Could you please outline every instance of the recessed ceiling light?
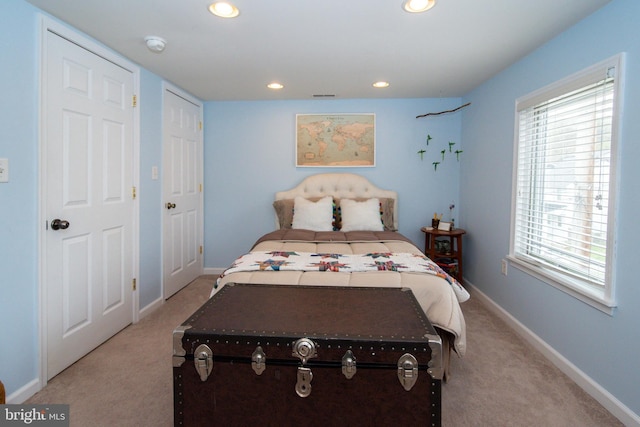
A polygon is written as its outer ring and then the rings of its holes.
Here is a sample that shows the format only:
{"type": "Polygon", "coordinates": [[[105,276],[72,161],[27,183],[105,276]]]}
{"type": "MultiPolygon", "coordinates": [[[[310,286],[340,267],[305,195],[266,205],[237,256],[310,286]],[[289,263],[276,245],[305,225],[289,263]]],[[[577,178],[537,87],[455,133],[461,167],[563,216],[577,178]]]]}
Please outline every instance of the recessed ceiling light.
{"type": "Polygon", "coordinates": [[[276,90],[284,88],[284,87],[285,86],[280,83],[276,82],[272,82],[267,85],[268,88],[271,89],[276,90]]]}
{"type": "Polygon", "coordinates": [[[229,2],[221,1],[212,3],[209,7],[209,11],[213,14],[220,17],[225,18],[231,18],[239,16],[239,11],[236,6],[229,2]]]}
{"type": "Polygon", "coordinates": [[[436,4],[436,0],[405,0],[402,7],[406,11],[410,13],[419,13],[424,12],[432,8],[436,4]]]}
{"type": "Polygon", "coordinates": [[[389,87],[390,84],[388,82],[384,81],[379,81],[372,84],[372,86],[376,88],[384,88],[389,87]]]}

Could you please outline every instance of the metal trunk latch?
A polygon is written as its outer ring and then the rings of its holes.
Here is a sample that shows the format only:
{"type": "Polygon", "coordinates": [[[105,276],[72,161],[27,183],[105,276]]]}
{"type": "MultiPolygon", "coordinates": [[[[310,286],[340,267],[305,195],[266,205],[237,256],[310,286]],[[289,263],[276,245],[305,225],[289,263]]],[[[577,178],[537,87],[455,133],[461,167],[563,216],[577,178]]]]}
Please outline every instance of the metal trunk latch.
{"type": "Polygon", "coordinates": [[[301,397],[308,397],[311,393],[311,383],[313,376],[310,368],[298,367],[297,378],[297,382],[295,388],[296,393],[301,397]]]}
{"type": "Polygon", "coordinates": [[[308,397],[311,393],[311,383],[313,376],[311,369],[304,366],[309,359],[317,357],[316,344],[311,340],[307,338],[301,338],[296,341],[293,344],[292,356],[298,357],[301,361],[303,366],[298,367],[297,374],[297,382],[294,388],[299,397],[308,397]]]}
{"type": "Polygon", "coordinates": [[[418,373],[418,364],[417,360],[412,354],[407,353],[399,358],[397,365],[398,369],[397,372],[398,378],[401,384],[406,391],[410,391],[417,381],[418,373]]]}
{"type": "Polygon", "coordinates": [[[311,340],[307,338],[301,338],[294,342],[292,355],[299,358],[302,362],[303,366],[308,361],[306,360],[317,357],[316,344],[311,340]]]}
{"type": "Polygon", "coordinates": [[[257,375],[261,375],[266,368],[266,356],[261,346],[257,346],[255,350],[252,355],[252,362],[251,364],[254,371],[257,375]]]}
{"type": "Polygon", "coordinates": [[[347,379],[351,379],[355,375],[356,371],[356,359],[353,354],[351,350],[347,350],[345,354],[342,359],[342,373],[347,379]]]}
{"type": "Polygon", "coordinates": [[[213,367],[213,353],[211,349],[205,344],[200,344],[196,349],[194,353],[194,364],[196,370],[200,376],[201,381],[205,382],[212,371],[213,367]]]}

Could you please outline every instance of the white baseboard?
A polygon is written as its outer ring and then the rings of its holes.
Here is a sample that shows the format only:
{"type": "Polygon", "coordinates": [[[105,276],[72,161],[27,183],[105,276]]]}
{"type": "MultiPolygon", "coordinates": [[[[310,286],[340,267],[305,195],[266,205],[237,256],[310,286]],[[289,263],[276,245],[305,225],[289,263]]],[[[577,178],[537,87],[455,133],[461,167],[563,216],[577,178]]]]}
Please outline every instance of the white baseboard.
{"type": "Polygon", "coordinates": [[[42,389],[39,379],[34,379],[22,387],[6,397],[6,404],[21,404],[31,397],[35,394],[42,389]]]}
{"type": "Polygon", "coordinates": [[[580,387],[602,405],[625,425],[629,427],[633,426],[640,427],[640,417],[594,380],[558,352],[481,291],[465,279],[465,285],[474,298],[476,298],[492,312],[508,324],[511,328],[545,356],[549,360],[580,387]]]}
{"type": "Polygon", "coordinates": [[[205,268],[204,267],[203,274],[208,275],[214,275],[218,276],[224,272],[225,270],[225,268],[205,268]]]}
{"type": "Polygon", "coordinates": [[[157,309],[161,307],[164,303],[164,298],[160,297],[143,308],[139,310],[139,320],[143,319],[145,317],[157,309]]]}

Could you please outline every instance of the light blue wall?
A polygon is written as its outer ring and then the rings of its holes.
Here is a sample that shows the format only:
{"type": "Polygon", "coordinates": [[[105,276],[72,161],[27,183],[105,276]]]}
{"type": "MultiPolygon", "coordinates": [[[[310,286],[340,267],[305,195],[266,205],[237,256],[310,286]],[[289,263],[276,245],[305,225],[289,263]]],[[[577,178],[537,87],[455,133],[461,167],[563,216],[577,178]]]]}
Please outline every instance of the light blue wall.
{"type": "Polygon", "coordinates": [[[379,187],[396,190],[399,194],[399,230],[422,248],[425,236],[420,231],[435,211],[447,213],[449,204],[458,200],[459,164],[454,153],[447,153],[445,160],[435,172],[432,162],[441,159],[440,150],[448,146],[449,141],[457,142],[454,150],[462,148],[460,141],[461,113],[417,119],[416,115],[450,109],[460,105],[460,99],[448,99],[336,100],[233,102],[205,102],[204,174],[205,178],[204,200],[205,206],[205,268],[225,268],[238,256],[246,252],[259,236],[275,229],[272,204],[275,192],[293,187],[308,175],[324,172],[351,172],[363,175],[379,187]],[[377,165],[373,168],[295,168],[295,117],[297,113],[351,113],[376,113],[376,133],[377,165]],[[428,148],[423,161],[416,152],[422,148],[428,148]],[[426,147],[426,134],[432,135],[431,147],[426,147]]]}
{"type": "Polygon", "coordinates": [[[465,267],[467,279],[633,411],[640,415],[640,371],[638,359],[640,352],[640,288],[636,269],[640,229],[637,216],[640,211],[640,194],[637,189],[640,181],[640,102],[640,37],[638,31],[640,4],[637,0],[614,0],[614,1],[468,94],[464,99],[474,104],[463,112],[462,138],[465,146],[465,155],[461,171],[461,199],[464,206],[462,219],[473,234],[466,242],[465,267]],[[500,261],[508,252],[514,130],[515,99],[623,51],[627,53],[625,102],[621,149],[619,207],[617,214],[618,227],[617,294],[618,308],[612,318],[512,267],[506,277],[500,274],[500,261]]]}
{"type": "Polygon", "coordinates": [[[38,324],[37,202],[38,184],[37,168],[38,164],[38,113],[37,53],[38,33],[33,8],[25,3],[2,1],[0,5],[0,78],[0,157],[10,159],[10,183],[0,183],[0,326],[0,378],[5,384],[9,393],[36,378],[37,373],[39,341],[38,324]]]}
{"type": "Polygon", "coordinates": [[[161,267],[162,259],[162,183],[161,179],[152,180],[152,167],[157,166],[160,174],[162,170],[162,79],[153,73],[142,69],[140,95],[139,99],[141,128],[140,139],[140,248],[139,293],[139,307],[143,308],[151,304],[162,296],[162,271],[161,267]]]}
{"type": "MultiPolygon", "coordinates": [[[[10,183],[0,183],[0,319],[0,378],[6,386],[8,396],[33,386],[38,381],[39,363],[39,347],[38,217],[39,183],[38,162],[39,142],[38,138],[39,110],[39,23],[40,11],[22,0],[0,1],[0,112],[0,158],[8,158],[10,163],[10,183]]],[[[142,69],[139,101],[141,122],[140,137],[141,172],[140,177],[140,244],[139,307],[143,308],[161,297],[161,183],[151,179],[151,166],[161,166],[161,119],[162,79],[142,69]]]]}

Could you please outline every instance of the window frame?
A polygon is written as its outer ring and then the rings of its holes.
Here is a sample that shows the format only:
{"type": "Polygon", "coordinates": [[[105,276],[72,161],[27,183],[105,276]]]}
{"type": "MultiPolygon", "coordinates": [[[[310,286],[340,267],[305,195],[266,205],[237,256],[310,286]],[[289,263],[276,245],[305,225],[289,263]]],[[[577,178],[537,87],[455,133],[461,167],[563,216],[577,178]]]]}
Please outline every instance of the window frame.
{"type": "Polygon", "coordinates": [[[620,139],[623,110],[624,78],[625,53],[621,53],[517,99],[515,105],[514,144],[511,205],[510,240],[508,259],[513,266],[566,293],[610,315],[616,306],[615,295],[616,242],[617,230],[618,193],[620,181],[618,168],[621,138],[620,139]],[[520,112],[525,109],[566,94],[594,82],[594,76],[603,76],[610,67],[615,67],[613,111],[611,137],[609,184],[609,203],[607,215],[607,242],[604,286],[601,288],[530,259],[525,259],[516,255],[515,251],[516,241],[516,220],[518,177],[520,112]]]}

